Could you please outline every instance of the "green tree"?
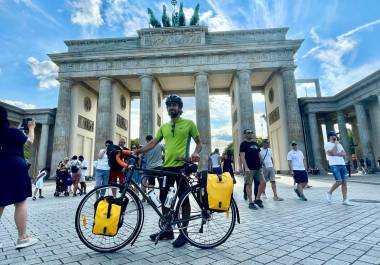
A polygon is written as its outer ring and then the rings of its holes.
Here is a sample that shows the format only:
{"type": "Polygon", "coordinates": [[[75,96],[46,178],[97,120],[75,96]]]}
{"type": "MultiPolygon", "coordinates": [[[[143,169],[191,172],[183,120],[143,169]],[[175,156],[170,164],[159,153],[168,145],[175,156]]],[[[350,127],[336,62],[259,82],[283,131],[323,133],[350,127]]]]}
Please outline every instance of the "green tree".
{"type": "Polygon", "coordinates": [[[224,148],[223,155],[226,154],[233,155],[234,153],[234,149],[233,142],[229,143],[225,149],[224,148]]]}
{"type": "Polygon", "coordinates": [[[139,146],[140,145],[139,140],[138,138],[134,139],[131,139],[131,146],[134,145],[139,146]]]}

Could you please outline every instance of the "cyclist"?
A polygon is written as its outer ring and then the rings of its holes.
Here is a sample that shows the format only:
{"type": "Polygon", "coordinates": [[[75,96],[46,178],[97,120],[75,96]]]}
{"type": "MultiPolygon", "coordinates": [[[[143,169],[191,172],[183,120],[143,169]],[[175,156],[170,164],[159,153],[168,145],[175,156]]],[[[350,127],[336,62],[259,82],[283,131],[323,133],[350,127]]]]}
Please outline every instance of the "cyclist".
{"type": "MultiPolygon", "coordinates": [[[[181,118],[183,103],[181,98],[176,95],[170,95],[165,101],[168,113],[171,118],[171,121],[162,125],[157,132],[156,137],[144,146],[143,148],[136,150],[136,154],[145,153],[154,148],[160,141],[165,140],[165,152],[164,169],[162,170],[173,172],[180,173],[184,165],[184,161],[178,161],[177,157],[189,157],[189,151],[190,141],[192,137],[196,144],[195,150],[191,156],[192,161],[197,162],[200,158],[199,153],[202,149],[198,130],[193,121],[181,118]]],[[[160,200],[162,204],[162,211],[165,216],[169,211],[169,209],[163,206],[168,193],[169,187],[174,186],[175,181],[177,184],[179,198],[188,188],[185,182],[181,182],[179,186],[180,177],[171,177],[167,176],[165,187],[162,187],[162,183],[159,184],[162,188],[160,192],[160,200]]],[[[151,234],[150,238],[153,242],[159,235],[159,240],[168,239],[174,239],[173,231],[168,232],[151,234]]],[[[173,242],[173,247],[180,247],[187,243],[186,238],[180,234],[177,239],[173,242]]],[[[185,217],[190,215],[190,203],[187,199],[182,208],[182,213],[185,217]]]]}

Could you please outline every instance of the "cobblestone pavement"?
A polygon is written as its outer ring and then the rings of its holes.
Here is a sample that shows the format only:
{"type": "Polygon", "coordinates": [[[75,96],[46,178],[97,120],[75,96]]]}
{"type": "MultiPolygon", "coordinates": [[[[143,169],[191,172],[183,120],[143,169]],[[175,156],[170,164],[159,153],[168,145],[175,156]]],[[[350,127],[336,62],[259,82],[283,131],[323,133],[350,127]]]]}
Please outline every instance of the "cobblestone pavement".
{"type": "MultiPolygon", "coordinates": [[[[292,180],[288,177],[278,178],[279,194],[286,199],[282,202],[275,202],[270,198],[264,200],[265,208],[256,211],[248,209],[247,204],[242,198],[242,187],[240,183],[235,187],[235,197],[239,206],[242,223],[236,225],[234,232],[227,242],[221,246],[210,250],[203,250],[187,245],[180,249],[173,249],[170,242],[161,242],[156,246],[148,240],[148,235],[156,231],[157,217],[151,208],[145,207],[146,218],[142,233],[133,247],[128,246],[118,252],[110,254],[97,253],[85,247],[77,237],[74,226],[74,214],[81,197],[55,198],[52,195],[54,187],[50,183],[45,190],[46,199],[28,202],[29,215],[28,230],[41,241],[37,244],[19,251],[13,248],[17,233],[13,221],[13,207],[7,207],[0,222],[0,241],[3,246],[0,250],[0,264],[83,264],[148,264],[152,263],[175,264],[298,264],[380,264],[380,203],[358,203],[354,207],[341,205],[340,192],[334,193],[333,204],[329,205],[324,202],[324,193],[333,181],[324,179],[318,180],[314,178],[310,183],[313,187],[304,192],[310,201],[303,202],[296,199],[292,187],[292,180]]],[[[349,192],[352,199],[380,200],[379,186],[359,183],[349,183],[349,192]]],[[[268,198],[272,194],[270,188],[267,188],[268,198]]]]}

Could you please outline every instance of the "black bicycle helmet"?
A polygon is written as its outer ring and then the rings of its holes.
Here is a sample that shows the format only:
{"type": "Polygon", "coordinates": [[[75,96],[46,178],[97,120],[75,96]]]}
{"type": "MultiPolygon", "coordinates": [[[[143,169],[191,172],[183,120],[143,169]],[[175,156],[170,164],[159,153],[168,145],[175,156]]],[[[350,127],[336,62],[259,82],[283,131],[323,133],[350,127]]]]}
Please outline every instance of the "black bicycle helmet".
{"type": "Polygon", "coordinates": [[[180,109],[184,108],[183,107],[183,102],[181,98],[179,96],[175,95],[169,95],[171,96],[167,97],[165,104],[167,105],[171,103],[177,103],[180,109]]]}

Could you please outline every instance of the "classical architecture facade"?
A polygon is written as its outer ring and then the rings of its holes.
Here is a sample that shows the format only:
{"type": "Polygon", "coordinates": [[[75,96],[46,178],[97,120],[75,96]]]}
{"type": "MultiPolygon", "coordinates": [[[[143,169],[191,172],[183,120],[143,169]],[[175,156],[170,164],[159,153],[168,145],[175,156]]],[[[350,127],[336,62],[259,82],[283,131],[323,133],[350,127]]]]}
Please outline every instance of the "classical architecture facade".
{"type": "Polygon", "coordinates": [[[321,169],[327,169],[327,163],[325,153],[323,146],[324,140],[323,135],[326,135],[328,131],[335,130],[339,132],[342,143],[350,158],[353,152],[358,159],[367,159],[371,160],[373,169],[376,169],[376,162],[380,156],[380,70],[379,70],[356,83],[332,97],[311,97],[299,99],[306,136],[306,146],[309,165],[321,169]],[[350,144],[347,130],[348,126],[351,128],[353,141],[350,144]],[[324,134],[322,130],[322,123],[326,131],[324,134]]]}
{"type": "Polygon", "coordinates": [[[33,113],[44,113],[45,120],[37,121],[40,125],[42,143],[38,143],[39,148],[37,168],[50,163],[52,170],[66,156],[82,154],[89,161],[92,175],[92,164],[99,149],[103,148],[105,140],[111,139],[116,143],[122,136],[130,143],[131,126],[138,122],[131,122],[131,99],[140,98],[140,142],[149,134],[154,134],[162,123],[163,115],[167,115],[163,101],[166,96],[172,94],[195,97],[196,113],[196,123],[199,129],[203,148],[200,167],[204,169],[211,150],[211,126],[209,104],[209,94],[228,94],[231,99],[231,110],[226,109],[226,115],[231,115],[236,166],[239,170],[238,151],[244,129],[255,129],[252,92],[259,92],[265,95],[265,104],[269,135],[274,153],[275,168],[279,171],[287,171],[287,155],[291,141],[297,141],[300,148],[307,156],[309,167],[326,168],[321,124],[326,124],[327,130],[332,130],[337,122],[344,147],[348,149],[345,124],[350,123],[354,132],[355,146],[358,156],[367,157],[372,160],[379,155],[380,118],[379,99],[379,71],[332,97],[321,97],[318,79],[294,80],[294,56],[303,41],[286,39],[287,28],[262,29],[219,32],[208,32],[208,28],[203,26],[186,27],[141,29],[136,37],[65,41],[68,51],[49,55],[52,61],[58,65],[60,86],[57,110],[37,110],[29,112],[8,107],[18,120],[33,113]],[[317,97],[297,99],[296,82],[312,82],[316,83],[317,97]]]}
{"type": "MultiPolygon", "coordinates": [[[[204,150],[201,155],[202,161],[206,161],[211,151],[211,137],[209,103],[209,95],[215,93],[230,94],[232,102],[232,110],[225,110],[232,113],[233,137],[235,145],[235,157],[238,158],[238,146],[242,139],[242,131],[247,128],[254,129],[254,111],[251,95],[252,91],[262,91],[268,100],[266,105],[269,119],[269,132],[275,152],[276,165],[278,169],[286,170],[287,166],[286,159],[289,143],[295,139],[304,150],[304,138],[294,76],[294,55],[303,40],[290,40],[286,38],[287,28],[283,28],[218,32],[208,32],[208,28],[203,26],[186,27],[145,29],[137,31],[139,37],[66,41],[68,52],[48,55],[52,61],[58,65],[60,88],[54,135],[53,165],[69,154],[86,152],[92,157],[104,144],[104,140],[111,139],[117,141],[121,136],[130,140],[130,100],[135,97],[140,97],[140,140],[144,139],[145,135],[154,133],[161,124],[163,113],[162,103],[165,96],[174,93],[180,95],[195,96],[196,108],[196,122],[199,129],[204,150]]],[[[202,163],[201,168],[205,167],[207,163],[202,163]]]]}
{"type": "Polygon", "coordinates": [[[53,145],[54,127],[55,121],[56,109],[33,109],[25,110],[5,103],[0,101],[0,105],[6,109],[8,113],[8,118],[11,127],[17,128],[21,123],[23,118],[32,118],[36,120],[35,137],[34,145],[33,143],[27,153],[29,161],[32,165],[29,172],[31,176],[36,176],[39,169],[46,167],[50,167],[51,161],[51,156],[53,149],[53,145]]]}

